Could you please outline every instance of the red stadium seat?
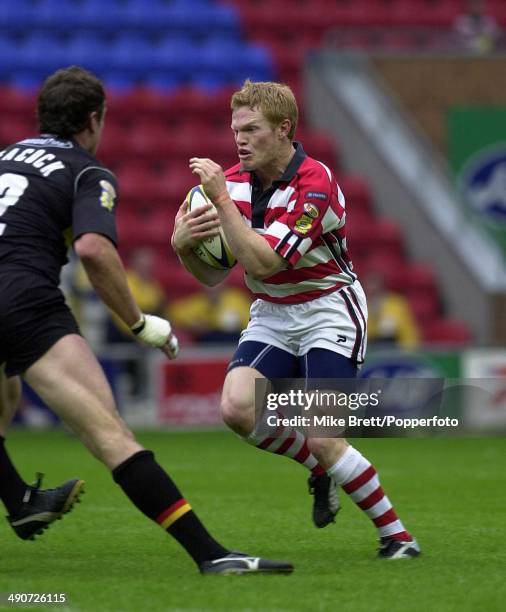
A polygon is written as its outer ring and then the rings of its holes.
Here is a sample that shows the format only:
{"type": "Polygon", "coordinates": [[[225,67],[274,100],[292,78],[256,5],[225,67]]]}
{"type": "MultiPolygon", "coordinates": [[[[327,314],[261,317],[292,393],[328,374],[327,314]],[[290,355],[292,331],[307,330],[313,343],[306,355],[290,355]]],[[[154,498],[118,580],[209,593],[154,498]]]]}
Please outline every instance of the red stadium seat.
{"type": "Polygon", "coordinates": [[[130,121],[135,117],[139,117],[148,118],[154,120],[170,120],[170,112],[169,95],[155,90],[143,87],[137,87],[121,95],[112,93],[108,93],[108,105],[110,109],[110,116],[116,118],[121,121],[125,120],[130,121]]]}
{"type": "Polygon", "coordinates": [[[162,127],[162,124],[146,123],[135,125],[130,132],[130,153],[132,157],[150,163],[154,163],[164,160],[166,156],[171,154],[172,149],[172,145],[168,128],[162,127]]]}
{"type": "Polygon", "coordinates": [[[146,210],[153,209],[157,204],[160,199],[160,181],[159,174],[148,165],[143,163],[136,163],[130,162],[121,166],[117,172],[121,199],[130,202],[132,207],[137,210],[146,210]]]}
{"type": "Polygon", "coordinates": [[[296,135],[296,139],[300,139],[303,145],[305,152],[310,156],[324,163],[335,173],[339,168],[339,163],[337,151],[337,146],[333,138],[316,130],[310,130],[298,129],[296,135]]]}
{"type": "Polygon", "coordinates": [[[338,178],[338,183],[345,197],[347,211],[360,211],[370,215],[372,214],[372,198],[367,181],[361,177],[354,175],[346,175],[338,178]]]}
{"type": "Polygon", "coordinates": [[[171,211],[167,210],[152,211],[151,213],[125,210],[122,210],[119,206],[117,216],[119,237],[123,248],[132,248],[140,246],[146,246],[161,247],[165,245],[169,248],[174,216],[171,211]]]}
{"type": "Polygon", "coordinates": [[[368,257],[371,253],[371,247],[374,241],[375,231],[375,221],[372,216],[359,210],[355,211],[352,209],[346,211],[346,219],[347,241],[348,247],[352,256],[357,256],[363,259],[368,257]]]}
{"type": "Polygon", "coordinates": [[[423,331],[423,338],[426,343],[456,346],[465,346],[471,343],[472,339],[472,335],[468,325],[458,319],[448,318],[441,318],[426,324],[423,331]]]}
{"type": "Polygon", "coordinates": [[[424,326],[438,317],[440,313],[440,306],[438,296],[432,293],[428,293],[417,291],[408,291],[406,296],[408,299],[413,313],[416,319],[421,326],[424,326]]]}
{"type": "Polygon", "coordinates": [[[9,120],[3,120],[0,124],[0,147],[3,148],[12,144],[18,141],[37,134],[37,128],[36,130],[35,120],[31,119],[31,120],[16,118],[8,116],[9,120]]]}
{"type": "Polygon", "coordinates": [[[34,123],[34,109],[36,105],[35,95],[9,86],[2,86],[0,89],[0,116],[18,119],[34,123]]]}
{"type": "Polygon", "coordinates": [[[104,131],[98,151],[98,158],[108,167],[112,169],[117,168],[119,164],[130,156],[130,137],[128,132],[118,123],[106,121],[104,131]]]}
{"type": "Polygon", "coordinates": [[[409,265],[407,283],[406,289],[409,291],[423,291],[427,293],[437,293],[437,281],[433,268],[425,264],[414,263],[409,265]]]}
{"type": "Polygon", "coordinates": [[[392,253],[375,251],[367,261],[367,271],[373,273],[379,274],[383,277],[386,288],[390,291],[403,294],[407,286],[407,280],[409,273],[408,266],[404,260],[400,258],[398,253],[392,253]]]}
{"type": "Polygon", "coordinates": [[[169,301],[177,298],[184,297],[198,291],[202,291],[202,286],[187,270],[183,268],[179,261],[163,257],[158,257],[155,266],[154,275],[163,287],[169,301]]]}
{"type": "Polygon", "coordinates": [[[188,87],[179,89],[168,98],[168,106],[173,122],[176,117],[180,122],[194,125],[196,120],[205,118],[209,124],[216,122],[222,125],[229,125],[230,121],[230,96],[232,92],[230,89],[223,89],[215,94],[210,93],[193,87],[188,87]]]}
{"type": "Polygon", "coordinates": [[[187,163],[181,164],[172,163],[166,165],[158,174],[158,200],[160,204],[171,209],[171,210],[176,211],[191,187],[198,183],[198,178],[190,172],[187,163]]]}
{"type": "Polygon", "coordinates": [[[381,219],[376,222],[374,245],[375,251],[397,256],[400,260],[404,255],[404,237],[401,228],[394,221],[383,219],[381,219]]]}

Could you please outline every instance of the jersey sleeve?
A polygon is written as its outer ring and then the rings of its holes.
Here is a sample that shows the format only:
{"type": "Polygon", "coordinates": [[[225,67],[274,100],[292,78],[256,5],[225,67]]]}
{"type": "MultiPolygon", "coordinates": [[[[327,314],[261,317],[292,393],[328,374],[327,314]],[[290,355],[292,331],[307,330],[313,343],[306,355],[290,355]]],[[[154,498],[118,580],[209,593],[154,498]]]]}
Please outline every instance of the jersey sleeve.
{"type": "Polygon", "coordinates": [[[271,224],[263,235],[271,247],[293,267],[299,260],[324,233],[337,229],[344,224],[344,197],[334,178],[326,173],[322,167],[320,172],[314,171],[306,173],[300,180],[292,200],[289,204],[286,211],[271,224]]]}
{"type": "Polygon", "coordinates": [[[98,233],[110,239],[115,246],[117,242],[117,235],[115,215],[117,192],[117,182],[113,174],[104,168],[96,167],[88,167],[81,171],[76,178],[72,217],[72,238],[74,242],[81,235],[87,233],[98,233]]]}

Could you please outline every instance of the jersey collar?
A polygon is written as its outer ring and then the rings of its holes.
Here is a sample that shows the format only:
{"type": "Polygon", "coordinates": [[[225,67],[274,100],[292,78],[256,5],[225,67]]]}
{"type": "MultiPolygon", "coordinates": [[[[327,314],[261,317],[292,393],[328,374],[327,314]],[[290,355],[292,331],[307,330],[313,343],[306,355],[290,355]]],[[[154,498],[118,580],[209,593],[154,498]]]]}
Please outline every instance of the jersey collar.
{"type": "Polygon", "coordinates": [[[307,155],[304,150],[301,143],[297,141],[293,141],[293,145],[295,149],[295,153],[293,156],[284,172],[280,178],[273,181],[273,184],[283,182],[290,182],[294,177],[307,155]]]}
{"type": "Polygon", "coordinates": [[[295,152],[287,167],[280,178],[273,181],[270,187],[263,191],[260,183],[254,172],[251,173],[252,179],[252,196],[251,200],[252,208],[252,227],[257,228],[264,228],[264,217],[270,199],[280,183],[289,183],[295,176],[301,165],[307,156],[299,142],[293,141],[295,152]]]}
{"type": "MultiPolygon", "coordinates": [[[[293,145],[295,149],[295,153],[280,178],[276,179],[272,182],[273,186],[283,182],[290,182],[294,177],[307,155],[304,150],[301,143],[297,141],[293,141],[293,145]]],[[[254,171],[251,173],[253,184],[261,185],[254,171]]]]}

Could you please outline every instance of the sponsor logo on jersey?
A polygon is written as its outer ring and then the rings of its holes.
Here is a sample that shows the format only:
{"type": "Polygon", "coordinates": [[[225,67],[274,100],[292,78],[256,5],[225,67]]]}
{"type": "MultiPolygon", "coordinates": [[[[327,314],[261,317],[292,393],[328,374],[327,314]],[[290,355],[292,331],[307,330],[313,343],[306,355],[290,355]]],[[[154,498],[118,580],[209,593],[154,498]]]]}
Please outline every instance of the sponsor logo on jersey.
{"type": "Polygon", "coordinates": [[[307,202],[302,205],[306,214],[310,217],[314,219],[318,217],[319,215],[319,211],[316,205],[308,202],[307,202]]]}
{"type": "Polygon", "coordinates": [[[102,189],[100,197],[100,202],[102,207],[106,208],[107,210],[112,211],[115,205],[116,192],[112,184],[105,180],[100,180],[100,185],[102,189]]]}
{"type": "Polygon", "coordinates": [[[73,148],[73,143],[68,140],[61,140],[56,138],[52,136],[43,136],[36,138],[31,138],[23,140],[18,143],[19,144],[36,147],[45,147],[68,148],[73,148]]]}
{"type": "Polygon", "coordinates": [[[320,192],[306,192],[305,195],[306,198],[311,199],[326,200],[328,199],[328,195],[326,193],[320,192]]]}
{"type": "Polygon", "coordinates": [[[466,164],[459,179],[460,189],[471,206],[476,212],[497,223],[506,224],[506,143],[486,148],[473,155],[466,164]]]}
{"type": "Polygon", "coordinates": [[[302,216],[297,219],[294,226],[294,230],[299,234],[304,235],[309,232],[311,228],[313,223],[313,219],[308,216],[307,214],[303,214],[302,216]]]}

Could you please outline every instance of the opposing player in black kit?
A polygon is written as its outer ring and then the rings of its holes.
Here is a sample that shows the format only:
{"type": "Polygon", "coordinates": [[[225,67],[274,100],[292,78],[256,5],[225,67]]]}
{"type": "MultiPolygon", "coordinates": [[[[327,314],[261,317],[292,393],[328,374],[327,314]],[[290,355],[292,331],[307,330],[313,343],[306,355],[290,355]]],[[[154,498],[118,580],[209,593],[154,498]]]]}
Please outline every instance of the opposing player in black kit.
{"type": "MultiPolygon", "coordinates": [[[[113,174],[98,163],[94,156],[100,141],[106,111],[103,85],[92,75],[79,67],[71,67],[55,73],[46,80],[39,95],[38,112],[41,135],[17,143],[0,152],[0,364],[4,363],[6,378],[20,375],[78,436],[88,449],[112,471],[113,478],[137,507],[176,539],[194,560],[202,573],[209,574],[293,571],[291,564],[231,552],[212,538],[168,475],[156,462],[153,454],[138,443],[117,412],[109,385],[91,349],[83,338],[58,286],[60,271],[66,260],[67,245],[71,244],[82,262],[90,281],[103,302],[124,321],[141,342],[160,349],[171,359],[177,356],[178,344],[167,320],[141,313],[129,290],[122,264],[115,247],[117,241],[115,215],[117,184],[113,174]]],[[[56,507],[57,495],[64,496],[62,488],[47,492],[25,486],[4,451],[2,462],[9,465],[0,475],[2,489],[18,490],[9,500],[10,523],[21,536],[33,529],[37,530],[63,509],[56,507]]]]}

